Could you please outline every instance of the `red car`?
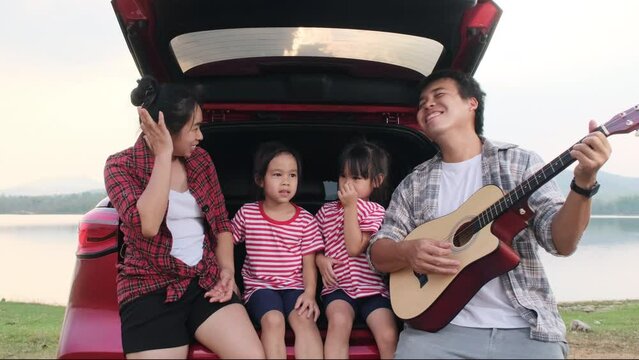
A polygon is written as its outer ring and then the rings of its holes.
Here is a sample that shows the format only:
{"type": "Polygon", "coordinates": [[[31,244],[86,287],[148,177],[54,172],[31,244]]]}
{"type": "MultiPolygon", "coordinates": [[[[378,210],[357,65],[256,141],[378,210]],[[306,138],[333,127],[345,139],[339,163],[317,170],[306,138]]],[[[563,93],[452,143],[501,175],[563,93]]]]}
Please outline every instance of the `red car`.
{"type": "MultiPolygon", "coordinates": [[[[419,131],[415,120],[419,81],[435,69],[452,67],[472,74],[479,64],[501,15],[501,9],[491,0],[418,0],[398,1],[366,0],[326,0],[317,2],[240,0],[223,2],[206,0],[113,0],[112,4],[126,42],[141,74],[151,74],[161,81],[185,85],[195,93],[203,106],[204,118],[202,147],[212,155],[231,217],[244,203],[256,200],[252,185],[252,156],[258,143],[268,140],[283,141],[300,151],[303,161],[303,175],[294,201],[314,214],[326,201],[336,200],[337,156],[342,147],[355,137],[365,137],[382,145],[391,155],[390,186],[395,185],[418,164],[433,156],[436,149],[419,131]]],[[[58,358],[123,358],[116,290],[116,270],[122,244],[117,213],[105,198],[80,221],[76,267],[59,343],[58,358]]],[[[373,337],[362,321],[354,325],[350,343],[350,357],[354,359],[377,358],[378,352],[373,337]]],[[[191,346],[189,358],[217,358],[199,343],[191,346]]],[[[237,275],[243,260],[244,250],[240,246],[236,250],[237,275]]],[[[293,358],[292,334],[287,333],[288,357],[293,358]]],[[[319,325],[324,335],[326,327],[325,319],[320,318],[319,325]]]]}

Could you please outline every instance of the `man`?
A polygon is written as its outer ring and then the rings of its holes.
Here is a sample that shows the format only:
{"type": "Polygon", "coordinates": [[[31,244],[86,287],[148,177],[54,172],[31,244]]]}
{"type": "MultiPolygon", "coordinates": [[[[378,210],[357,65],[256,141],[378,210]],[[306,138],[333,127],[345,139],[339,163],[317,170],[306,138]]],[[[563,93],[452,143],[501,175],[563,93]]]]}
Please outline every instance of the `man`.
{"type": "MultiPolygon", "coordinates": [[[[486,283],[449,324],[436,333],[422,331],[406,325],[400,336],[395,358],[522,358],[565,358],[568,351],[563,323],[537,253],[538,245],[553,254],[564,256],[574,252],[589,220],[591,209],[590,197],[598,190],[597,172],[610,156],[611,146],[604,135],[593,131],[597,124],[592,120],[589,125],[591,133],[571,150],[570,155],[577,160],[572,189],[565,200],[553,180],[531,195],[528,204],[535,213],[528,226],[513,239],[513,247],[521,257],[521,263],[514,269],[486,283]]],[[[482,137],[484,93],[473,78],[455,71],[445,71],[432,74],[424,81],[420,97],[417,120],[425,135],[439,146],[439,154],[419,165],[400,184],[394,192],[381,229],[371,240],[368,250],[370,264],[380,272],[391,273],[409,266],[417,274],[455,274],[461,270],[459,262],[451,257],[451,242],[425,238],[408,241],[401,241],[416,227],[426,222],[451,213],[483,185],[494,184],[508,192],[544,165],[539,155],[510,144],[492,142],[482,137]]]]}

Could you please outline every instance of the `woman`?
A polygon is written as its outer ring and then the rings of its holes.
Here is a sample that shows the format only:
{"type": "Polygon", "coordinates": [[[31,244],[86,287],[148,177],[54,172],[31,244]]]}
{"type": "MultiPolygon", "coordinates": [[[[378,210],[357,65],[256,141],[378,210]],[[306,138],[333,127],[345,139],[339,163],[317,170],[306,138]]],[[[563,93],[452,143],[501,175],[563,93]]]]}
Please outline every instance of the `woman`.
{"type": "Polygon", "coordinates": [[[105,182],[108,195],[121,219],[126,249],[123,262],[118,269],[117,288],[121,319],[123,348],[127,358],[187,358],[189,342],[194,338],[222,358],[263,358],[264,354],[258,337],[243,306],[234,291],[233,239],[226,209],[214,166],[208,153],[197,146],[203,137],[200,127],[203,112],[194,97],[185,90],[165,85],[160,86],[152,77],[144,76],[131,94],[131,102],[138,107],[142,133],[134,146],[108,157],[105,168],[105,182]]]}

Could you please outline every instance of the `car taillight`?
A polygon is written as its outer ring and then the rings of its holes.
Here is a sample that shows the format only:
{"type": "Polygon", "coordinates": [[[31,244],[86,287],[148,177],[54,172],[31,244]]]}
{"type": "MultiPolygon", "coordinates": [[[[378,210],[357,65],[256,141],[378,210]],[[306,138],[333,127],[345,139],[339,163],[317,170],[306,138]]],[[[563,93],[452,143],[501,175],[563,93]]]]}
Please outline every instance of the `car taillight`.
{"type": "Polygon", "coordinates": [[[118,242],[118,215],[114,208],[94,208],[82,217],[79,223],[78,228],[79,241],[76,255],[79,257],[85,257],[100,256],[117,250],[118,242]]]}

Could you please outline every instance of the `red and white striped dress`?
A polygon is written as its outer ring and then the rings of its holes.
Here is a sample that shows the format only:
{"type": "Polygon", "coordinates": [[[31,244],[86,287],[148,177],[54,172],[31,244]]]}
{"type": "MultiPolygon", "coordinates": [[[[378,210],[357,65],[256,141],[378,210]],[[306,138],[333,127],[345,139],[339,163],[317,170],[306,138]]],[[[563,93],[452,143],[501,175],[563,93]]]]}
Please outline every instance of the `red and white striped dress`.
{"type": "MultiPolygon", "coordinates": [[[[325,247],[324,252],[326,256],[338,259],[342,263],[334,266],[334,270],[337,280],[337,286],[324,286],[321,295],[325,295],[334,291],[340,289],[353,298],[359,298],[380,294],[388,298],[388,291],[380,275],[369,267],[365,252],[355,257],[350,257],[346,249],[343,226],[344,216],[344,209],[340,201],[326,203],[318,212],[316,217],[324,239],[325,247]]],[[[358,199],[357,208],[359,226],[362,232],[376,233],[383,221],[385,209],[377,203],[358,199]]]]}
{"type": "Polygon", "coordinates": [[[302,256],[319,251],[324,247],[318,225],[314,217],[307,211],[295,205],[297,211],[293,217],[286,221],[279,221],[269,218],[262,208],[262,201],[243,205],[232,220],[232,230],[235,243],[246,242],[246,256],[241,273],[244,281],[244,290],[243,299],[245,303],[256,290],[269,288],[274,290],[293,289],[304,289],[302,266],[302,256]]]}

